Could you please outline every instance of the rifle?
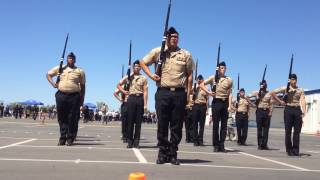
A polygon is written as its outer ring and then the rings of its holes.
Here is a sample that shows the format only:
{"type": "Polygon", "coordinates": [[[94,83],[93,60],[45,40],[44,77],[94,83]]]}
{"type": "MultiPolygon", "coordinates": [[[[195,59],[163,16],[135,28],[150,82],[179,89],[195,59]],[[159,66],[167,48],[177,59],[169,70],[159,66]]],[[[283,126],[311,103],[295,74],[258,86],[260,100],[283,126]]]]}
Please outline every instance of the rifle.
{"type": "MultiPolygon", "coordinates": [[[[129,52],[129,58],[128,62],[127,77],[127,81],[124,86],[124,90],[127,91],[129,91],[131,83],[131,58],[132,44],[130,39],[129,52]]],[[[125,98],[125,94],[123,92],[122,94],[122,100],[126,99],[125,98]]]]}
{"type": "Polygon", "coordinates": [[[122,72],[121,76],[123,79],[124,73],[124,65],[122,63],[122,72]]]}
{"type": "Polygon", "coordinates": [[[211,87],[212,92],[216,93],[214,92],[216,92],[216,87],[219,82],[220,78],[219,71],[220,55],[220,44],[219,42],[218,53],[216,63],[216,67],[215,78],[215,82],[213,82],[213,85],[211,87]]]}
{"type": "Polygon", "coordinates": [[[236,108],[238,108],[238,106],[240,99],[240,75],[238,72],[238,76],[237,87],[237,91],[238,89],[237,95],[236,108]]]}
{"type": "Polygon", "coordinates": [[[289,74],[288,80],[287,84],[286,91],[283,97],[283,100],[286,104],[288,101],[288,95],[290,87],[290,77],[292,73],[293,56],[295,55],[292,54],[290,65],[289,74]]]}
{"type": "Polygon", "coordinates": [[[57,85],[60,81],[60,75],[62,74],[63,70],[63,63],[66,49],[69,36],[69,33],[68,33],[66,38],[63,51],[60,61],[58,76],[57,75],[56,83],[57,85]]]}
{"type": "Polygon", "coordinates": [[[155,74],[159,76],[160,77],[161,77],[162,69],[162,64],[165,60],[166,59],[165,48],[167,36],[168,26],[170,14],[171,8],[171,0],[169,2],[167,13],[165,24],[165,26],[163,36],[162,43],[160,51],[160,55],[156,66],[155,74]]]}
{"type": "Polygon", "coordinates": [[[198,74],[197,76],[198,72],[198,58],[196,62],[195,76],[194,77],[195,81],[193,89],[194,94],[193,92],[193,102],[196,98],[197,86],[197,78],[198,74]]]}
{"type": "Polygon", "coordinates": [[[265,76],[267,68],[267,64],[266,63],[263,75],[262,80],[260,83],[260,87],[257,100],[256,101],[256,106],[258,106],[260,101],[262,98],[262,92],[264,88],[263,82],[265,81],[265,76]]]}

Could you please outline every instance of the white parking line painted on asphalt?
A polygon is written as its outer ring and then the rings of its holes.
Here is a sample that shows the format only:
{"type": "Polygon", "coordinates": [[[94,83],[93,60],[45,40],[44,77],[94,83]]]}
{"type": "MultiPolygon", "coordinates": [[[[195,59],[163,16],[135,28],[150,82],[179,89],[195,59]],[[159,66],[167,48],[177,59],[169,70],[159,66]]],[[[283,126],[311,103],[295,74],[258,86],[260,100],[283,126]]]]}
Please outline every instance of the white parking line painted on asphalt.
{"type": "Polygon", "coordinates": [[[3,149],[16,146],[27,143],[33,141],[37,140],[35,139],[30,139],[28,140],[27,140],[16,143],[4,146],[2,146],[1,145],[0,150],[3,149]]]}
{"type": "Polygon", "coordinates": [[[76,165],[77,164],[81,162],[80,161],[82,160],[79,159],[75,160],[76,165]]]}
{"type": "MultiPolygon", "coordinates": [[[[100,161],[82,160],[78,159],[74,160],[62,160],[56,159],[58,160],[52,159],[26,159],[18,158],[20,159],[12,158],[0,158],[0,161],[16,161],[21,162],[19,161],[26,162],[48,162],[67,163],[97,163],[116,164],[141,164],[148,165],[163,166],[167,165],[170,166],[172,165],[168,163],[163,165],[157,165],[154,163],[143,163],[139,162],[123,161],[100,161]]],[[[313,172],[320,173],[320,170],[301,170],[295,169],[269,168],[247,167],[245,166],[227,166],[217,165],[197,164],[186,164],[182,163],[181,166],[188,166],[196,168],[206,167],[209,168],[220,168],[239,169],[258,170],[280,171],[291,172],[313,172]]]]}
{"type": "Polygon", "coordinates": [[[312,170],[306,169],[302,170],[298,169],[293,169],[289,168],[291,169],[274,168],[264,168],[254,167],[238,166],[228,166],[212,165],[203,165],[195,164],[197,165],[193,164],[180,164],[183,166],[201,167],[205,167],[222,168],[239,169],[243,169],[256,170],[263,170],[280,171],[295,171],[302,172],[300,171],[307,172],[320,172],[320,170],[312,170]]]}
{"type": "Polygon", "coordinates": [[[29,139],[31,138],[27,138],[13,137],[0,137],[0,139],[29,139]]]}
{"type": "Polygon", "coordinates": [[[30,145],[17,145],[17,147],[32,148],[48,148],[65,149],[87,149],[92,150],[90,149],[105,150],[118,150],[131,151],[130,149],[126,148],[114,148],[110,147],[105,148],[99,147],[92,147],[70,146],[48,146],[36,145],[38,146],[30,145]]]}
{"type": "Polygon", "coordinates": [[[320,151],[306,151],[310,153],[320,154],[320,151]]]}
{"type": "MultiPolygon", "coordinates": [[[[130,149],[126,148],[121,148],[105,147],[107,148],[99,147],[90,147],[72,146],[51,146],[33,145],[17,145],[17,147],[32,148],[59,148],[57,149],[66,148],[83,149],[87,149],[108,150],[121,150],[130,151],[130,149]]],[[[216,155],[231,156],[242,156],[242,154],[236,153],[226,153],[202,152],[196,151],[198,152],[190,151],[178,151],[179,153],[194,154],[212,155],[216,155]]],[[[140,151],[155,152],[156,152],[159,150],[144,149],[142,148],[138,150],[140,151]]]]}
{"type": "Polygon", "coordinates": [[[251,154],[243,152],[238,152],[241,154],[252,157],[258,159],[267,161],[278,164],[289,167],[302,171],[309,171],[309,169],[307,169],[293,165],[286,163],[270,159],[259,156],[258,156],[251,154]]]}
{"type": "MultiPolygon", "coordinates": [[[[216,155],[231,156],[242,156],[241,154],[237,153],[219,153],[211,152],[207,152],[195,151],[197,152],[191,151],[178,151],[178,153],[194,154],[198,154],[211,155],[216,155]]],[[[157,150],[146,149],[140,148],[140,149],[141,151],[145,151],[154,152],[159,151],[157,150]]]]}
{"type": "MultiPolygon", "coordinates": [[[[18,158],[20,159],[12,158],[0,158],[0,161],[17,161],[34,162],[64,162],[75,163],[77,161],[79,163],[101,163],[118,164],[142,164],[139,162],[121,161],[100,161],[82,160],[79,159],[75,160],[63,160],[45,159],[24,159],[18,158]]],[[[146,164],[155,164],[153,163],[143,163],[146,164]]]]}
{"type": "MultiPolygon", "coordinates": [[[[96,140],[96,142],[103,143],[114,143],[123,144],[123,142],[119,140],[120,141],[110,141],[96,140]]],[[[37,141],[56,141],[59,139],[48,138],[44,138],[38,139],[37,137],[37,141]]],[[[0,139],[28,139],[31,137],[27,138],[14,137],[10,137],[6,136],[8,137],[0,137],[0,139]]],[[[157,144],[154,142],[141,142],[144,144],[157,144]]],[[[78,139],[83,139],[80,137],[78,137],[78,139]]]]}
{"type": "Polygon", "coordinates": [[[136,148],[132,148],[133,151],[135,155],[141,164],[142,163],[147,163],[147,161],[143,155],[142,154],[140,150],[136,148]]]}
{"type": "MultiPolygon", "coordinates": [[[[30,124],[38,126],[45,126],[39,123],[35,123],[23,122],[13,122],[7,121],[3,121],[1,122],[0,123],[1,124],[13,124],[26,125],[30,125],[30,124]]],[[[58,126],[58,124],[56,123],[46,123],[45,127],[46,126],[49,125],[54,126],[58,126]]],[[[32,127],[36,127],[34,126],[29,126],[32,127]]]]}

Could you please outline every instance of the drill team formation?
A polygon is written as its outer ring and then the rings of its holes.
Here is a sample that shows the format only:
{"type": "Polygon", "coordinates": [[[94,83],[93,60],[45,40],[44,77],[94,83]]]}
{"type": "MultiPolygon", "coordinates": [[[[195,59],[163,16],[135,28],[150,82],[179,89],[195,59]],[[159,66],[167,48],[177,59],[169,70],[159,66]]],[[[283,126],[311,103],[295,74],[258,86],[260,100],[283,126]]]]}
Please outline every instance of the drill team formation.
{"type": "MultiPolygon", "coordinates": [[[[268,141],[270,123],[274,104],[284,105],[285,142],[283,142],[288,156],[300,156],[300,136],[304,115],[306,111],[306,103],[303,89],[297,85],[298,75],[293,72],[294,56],[288,57],[288,76],[283,78],[284,86],[272,90],[268,89],[268,82],[265,78],[267,71],[267,64],[263,70],[261,82],[251,82],[258,84],[259,91],[246,94],[245,88],[240,86],[240,73],[236,82],[227,75],[227,62],[219,58],[222,48],[218,41],[218,47],[216,63],[204,65],[212,67],[214,74],[205,78],[198,70],[201,61],[193,59],[191,51],[179,47],[179,30],[169,24],[171,4],[170,0],[167,11],[161,46],[153,48],[143,57],[132,61],[132,42],[129,43],[129,56],[127,73],[114,86],[115,90],[113,95],[121,102],[121,128],[122,140],[128,148],[139,148],[143,115],[147,110],[149,94],[148,90],[149,80],[154,81],[157,87],[155,95],[151,94],[151,97],[155,97],[155,107],[157,119],[157,144],[158,152],[156,164],[170,163],[174,165],[179,165],[180,161],[177,153],[182,136],[183,123],[186,129],[186,143],[193,143],[194,147],[204,146],[204,133],[206,116],[211,109],[213,129],[212,127],[212,152],[228,153],[228,149],[225,145],[228,128],[228,120],[230,113],[234,112],[235,116],[237,135],[237,145],[242,146],[247,146],[249,112],[250,108],[256,108],[257,140],[257,150],[269,150],[268,141]],[[237,97],[232,97],[233,87],[237,82],[237,97]],[[211,100],[211,108],[209,108],[209,100],[211,100]],[[146,75],[141,74],[141,69],[146,75]]],[[[67,63],[63,64],[69,37],[69,33],[65,40],[63,51],[59,65],[49,70],[46,76],[48,81],[57,91],[55,95],[60,135],[58,146],[72,146],[77,136],[80,113],[85,99],[86,75],[84,70],[76,66],[76,53],[70,52],[67,56],[67,63]]]]}

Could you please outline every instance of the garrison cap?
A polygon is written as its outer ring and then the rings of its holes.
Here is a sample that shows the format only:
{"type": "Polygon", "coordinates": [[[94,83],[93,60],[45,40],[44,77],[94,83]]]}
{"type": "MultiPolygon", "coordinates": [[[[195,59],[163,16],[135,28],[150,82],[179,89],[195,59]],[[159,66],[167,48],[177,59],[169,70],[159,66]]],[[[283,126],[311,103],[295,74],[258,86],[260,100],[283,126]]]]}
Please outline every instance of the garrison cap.
{"type": "Polygon", "coordinates": [[[202,74],[198,75],[197,80],[203,80],[204,79],[202,75],[200,75],[202,74]]]}
{"type": "Polygon", "coordinates": [[[72,52],[70,52],[67,57],[68,58],[73,58],[71,59],[76,60],[76,57],[74,53],[72,52]]]}
{"type": "Polygon", "coordinates": [[[297,80],[297,75],[295,74],[290,74],[289,78],[290,76],[290,79],[294,79],[297,80]]]}
{"type": "Polygon", "coordinates": [[[265,80],[261,80],[263,81],[259,84],[267,84],[267,81],[265,80]]]}
{"type": "Polygon", "coordinates": [[[167,32],[167,35],[174,34],[175,34],[175,33],[179,35],[179,34],[174,27],[170,27],[167,32]]]}
{"type": "Polygon", "coordinates": [[[219,68],[221,66],[225,66],[226,68],[226,63],[223,61],[219,63],[219,68]]]}
{"type": "Polygon", "coordinates": [[[139,60],[135,60],[137,61],[134,61],[133,65],[137,65],[136,64],[140,65],[140,61],[139,60]]]}

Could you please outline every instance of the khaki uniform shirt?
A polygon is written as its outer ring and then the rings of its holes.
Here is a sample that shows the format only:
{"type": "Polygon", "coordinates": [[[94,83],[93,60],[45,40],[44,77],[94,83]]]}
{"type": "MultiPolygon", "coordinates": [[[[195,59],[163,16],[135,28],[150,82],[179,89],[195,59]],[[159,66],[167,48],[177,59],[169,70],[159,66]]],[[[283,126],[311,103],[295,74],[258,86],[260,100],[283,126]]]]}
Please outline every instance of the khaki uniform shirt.
{"type": "Polygon", "coordinates": [[[247,99],[245,98],[240,97],[240,101],[239,99],[238,105],[237,112],[248,112],[249,110],[249,103],[247,99]]]}
{"type": "MultiPolygon", "coordinates": [[[[157,86],[164,87],[171,87],[176,88],[181,87],[186,88],[187,80],[187,73],[193,71],[193,67],[194,65],[191,53],[183,49],[178,48],[178,50],[173,52],[170,52],[167,48],[165,51],[166,55],[166,59],[164,63],[163,61],[162,68],[161,80],[160,83],[162,84],[157,83],[157,86]]],[[[153,64],[154,63],[156,64],[160,54],[160,47],[153,49],[143,58],[143,62],[147,65],[153,64]]]]}
{"type": "MultiPolygon", "coordinates": [[[[224,99],[229,98],[229,93],[230,95],[233,84],[233,80],[229,77],[225,76],[227,77],[221,77],[218,84],[216,86],[216,98],[219,98],[224,99]]],[[[208,78],[210,79],[205,80],[204,83],[205,85],[210,84],[212,86],[214,84],[215,80],[215,75],[212,76],[208,78]]]]}
{"type": "MultiPolygon", "coordinates": [[[[290,86],[288,94],[288,100],[287,105],[290,106],[300,106],[300,98],[304,96],[304,90],[301,88],[293,88],[290,86]]],[[[284,94],[286,91],[286,87],[285,86],[278,88],[273,91],[277,94],[282,93],[284,94]]]]}
{"type": "MultiPolygon", "coordinates": [[[[132,78],[129,90],[129,94],[131,95],[138,94],[143,94],[144,92],[144,88],[143,88],[145,84],[147,87],[147,81],[146,77],[142,76],[144,75],[131,75],[131,77],[133,76],[133,80],[132,78]]],[[[122,84],[127,83],[128,79],[128,78],[126,75],[122,80],[121,78],[120,84],[122,84]]]]}
{"type": "MultiPolygon", "coordinates": [[[[261,98],[258,105],[258,108],[266,109],[270,109],[272,104],[272,97],[271,92],[268,92],[268,90],[264,96],[262,96],[262,100],[261,98]]],[[[258,96],[258,92],[254,92],[254,96],[258,96]]]]}
{"type": "Polygon", "coordinates": [[[203,90],[199,87],[197,87],[196,95],[195,100],[195,104],[205,104],[207,103],[207,99],[208,97],[205,91],[203,90]]]}
{"type": "MultiPolygon", "coordinates": [[[[86,80],[85,76],[85,72],[80,68],[76,67],[75,68],[71,68],[66,66],[64,66],[62,74],[60,76],[60,81],[58,84],[58,89],[63,92],[66,93],[70,93],[79,92],[81,91],[80,84],[85,84],[86,80]]],[[[48,71],[48,73],[50,76],[54,76],[58,75],[59,71],[59,66],[57,66],[48,71]]]]}

